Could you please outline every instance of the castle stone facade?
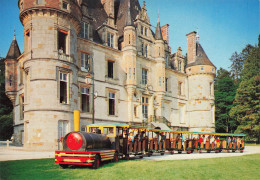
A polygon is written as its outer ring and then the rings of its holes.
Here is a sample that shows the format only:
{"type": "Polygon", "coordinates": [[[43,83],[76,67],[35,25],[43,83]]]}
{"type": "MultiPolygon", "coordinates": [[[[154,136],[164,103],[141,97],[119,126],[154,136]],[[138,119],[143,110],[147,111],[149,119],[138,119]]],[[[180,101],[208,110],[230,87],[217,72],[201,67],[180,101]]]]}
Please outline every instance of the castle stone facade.
{"type": "Polygon", "coordinates": [[[187,63],[185,67],[185,58],[180,47],[173,54],[169,45],[169,25],[160,26],[159,18],[154,32],[151,26],[145,3],[141,6],[137,0],[19,0],[20,20],[24,27],[24,51],[21,55],[15,36],[5,60],[6,66],[6,93],[14,105],[14,139],[17,144],[23,144],[26,149],[43,150],[50,150],[59,149],[60,141],[65,134],[73,130],[73,110],[80,110],[80,126],[83,131],[85,126],[92,123],[93,112],[96,122],[120,122],[139,125],[152,126],[159,123],[164,124],[175,130],[204,131],[210,132],[215,130],[214,87],[215,67],[208,58],[199,41],[199,34],[194,31],[187,35],[187,63]]]}

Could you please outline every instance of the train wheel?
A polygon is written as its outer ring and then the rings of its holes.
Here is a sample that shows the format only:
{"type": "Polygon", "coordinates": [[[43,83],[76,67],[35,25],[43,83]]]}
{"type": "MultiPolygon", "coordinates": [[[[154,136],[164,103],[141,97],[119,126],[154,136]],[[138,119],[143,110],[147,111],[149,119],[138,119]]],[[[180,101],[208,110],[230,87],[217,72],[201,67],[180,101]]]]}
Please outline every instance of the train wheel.
{"type": "Polygon", "coordinates": [[[183,151],[178,151],[178,154],[181,154],[182,152],[183,151]]]}
{"type": "Polygon", "coordinates": [[[164,155],[164,152],[162,152],[161,155],[164,155]]]}
{"type": "Polygon", "coordinates": [[[188,152],[187,150],[187,154],[190,154],[191,153],[190,149],[188,152]]]}
{"type": "Polygon", "coordinates": [[[130,158],[128,153],[126,156],[125,154],[125,160],[129,160],[130,158]]]}
{"type": "Polygon", "coordinates": [[[142,155],[138,157],[141,159],[144,157],[142,155]]]}
{"type": "Polygon", "coordinates": [[[97,155],[96,154],[93,166],[93,169],[98,169],[100,166],[100,157],[97,155]]]}
{"type": "Polygon", "coordinates": [[[61,169],[65,169],[69,167],[68,166],[67,164],[59,164],[59,165],[61,169]]]}
{"type": "Polygon", "coordinates": [[[150,152],[146,155],[149,157],[152,155],[150,152]]]}
{"type": "Polygon", "coordinates": [[[208,151],[207,149],[207,153],[210,153],[209,149],[208,151]]]}
{"type": "Polygon", "coordinates": [[[118,162],[119,160],[118,153],[115,153],[114,156],[113,162],[118,162]]]}
{"type": "Polygon", "coordinates": [[[235,152],[235,150],[232,150],[232,152],[235,152]]]}
{"type": "Polygon", "coordinates": [[[169,152],[172,154],[174,154],[174,151],[169,152]]]}

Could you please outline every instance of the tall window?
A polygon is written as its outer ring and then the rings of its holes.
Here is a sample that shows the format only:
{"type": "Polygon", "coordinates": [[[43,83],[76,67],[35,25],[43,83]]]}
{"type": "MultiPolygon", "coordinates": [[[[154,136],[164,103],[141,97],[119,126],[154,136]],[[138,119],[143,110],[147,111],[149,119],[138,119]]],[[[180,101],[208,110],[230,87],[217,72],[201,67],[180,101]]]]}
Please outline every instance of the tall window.
{"type": "Polygon", "coordinates": [[[145,49],[144,56],[147,57],[148,51],[148,47],[149,46],[145,45],[145,48],[144,51],[145,49]]]}
{"type": "Polygon", "coordinates": [[[89,24],[88,24],[84,22],[81,24],[81,37],[87,39],[89,39],[89,24]]]}
{"type": "Polygon", "coordinates": [[[114,76],[114,62],[112,61],[108,61],[108,67],[107,65],[108,69],[108,76],[109,78],[113,78],[114,76]]]}
{"type": "Polygon", "coordinates": [[[146,85],[147,83],[147,70],[146,69],[142,69],[142,84],[146,85]]]}
{"type": "Polygon", "coordinates": [[[115,115],[115,93],[109,92],[109,115],[115,115]]]}
{"type": "Polygon", "coordinates": [[[142,36],[144,33],[143,30],[144,32],[144,27],[142,25],[141,27],[141,32],[142,36]]]}
{"type": "Polygon", "coordinates": [[[24,118],[24,96],[22,95],[20,95],[19,99],[20,103],[19,101],[20,107],[20,119],[23,120],[24,118]]]}
{"type": "Polygon", "coordinates": [[[165,55],[165,66],[168,67],[168,57],[169,56],[165,55]]]}
{"type": "Polygon", "coordinates": [[[28,29],[25,34],[25,38],[26,48],[28,52],[31,48],[30,45],[31,45],[30,40],[30,30],[28,29]]]}
{"type": "Polygon", "coordinates": [[[85,53],[81,53],[81,69],[84,70],[88,70],[89,72],[89,55],[85,53]]]}
{"type": "Polygon", "coordinates": [[[141,50],[142,56],[147,57],[148,47],[148,46],[142,43],[141,46],[141,50]]]}
{"type": "Polygon", "coordinates": [[[81,106],[82,112],[90,112],[90,101],[89,92],[89,88],[87,88],[81,87],[81,106]]]}
{"type": "Polygon", "coordinates": [[[60,72],[60,103],[62,103],[67,104],[68,102],[68,94],[67,96],[68,92],[68,74],[60,72]]]}
{"type": "Polygon", "coordinates": [[[114,35],[108,32],[107,35],[107,42],[108,46],[113,48],[114,46],[114,35]]]}
{"type": "Polygon", "coordinates": [[[178,82],[178,93],[179,95],[183,95],[182,89],[182,85],[183,83],[182,82],[178,82]]]}
{"type": "Polygon", "coordinates": [[[66,47],[67,37],[68,33],[64,31],[60,30],[58,32],[58,49],[59,53],[62,53],[60,54],[65,53],[66,55],[66,47]]]}
{"type": "Polygon", "coordinates": [[[134,117],[137,117],[137,106],[134,106],[134,117]]]}
{"type": "Polygon", "coordinates": [[[213,87],[214,87],[212,82],[210,82],[210,96],[213,96],[214,95],[214,91],[213,87]]]}
{"type": "Polygon", "coordinates": [[[161,77],[159,77],[159,86],[161,86],[161,77]]]}
{"type": "Polygon", "coordinates": [[[167,93],[168,89],[168,78],[165,78],[165,90],[167,93]]]}
{"type": "Polygon", "coordinates": [[[143,118],[148,118],[148,98],[146,97],[142,97],[142,110],[143,118]]]}
{"type": "Polygon", "coordinates": [[[147,28],[145,28],[145,36],[147,36],[147,28]]]}
{"type": "Polygon", "coordinates": [[[22,86],[23,82],[23,71],[22,67],[19,68],[20,72],[20,83],[22,86]]]}

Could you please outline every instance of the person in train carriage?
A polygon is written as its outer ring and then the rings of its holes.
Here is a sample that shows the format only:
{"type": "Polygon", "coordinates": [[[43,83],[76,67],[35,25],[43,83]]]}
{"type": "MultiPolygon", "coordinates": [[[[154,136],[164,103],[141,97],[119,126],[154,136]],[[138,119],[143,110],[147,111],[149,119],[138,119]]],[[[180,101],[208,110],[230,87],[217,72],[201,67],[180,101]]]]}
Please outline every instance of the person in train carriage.
{"type": "Polygon", "coordinates": [[[228,137],[227,141],[227,145],[229,145],[230,142],[231,144],[231,137],[228,137]]]}
{"type": "Polygon", "coordinates": [[[166,137],[163,132],[159,135],[161,135],[161,140],[165,141],[166,139],[166,137]]]}
{"type": "Polygon", "coordinates": [[[186,146],[185,143],[187,139],[187,138],[183,133],[182,136],[182,144],[184,151],[186,150],[186,146]]]}
{"type": "Polygon", "coordinates": [[[211,136],[210,140],[210,144],[215,143],[215,136],[213,136],[215,135],[211,136]]]}
{"type": "Polygon", "coordinates": [[[232,138],[232,143],[235,143],[236,141],[235,137],[232,138]]]}
{"type": "Polygon", "coordinates": [[[130,132],[129,136],[128,137],[128,141],[134,142],[132,141],[134,141],[134,137],[133,132],[130,132]]]}
{"type": "Polygon", "coordinates": [[[217,137],[216,141],[218,148],[220,144],[220,141],[219,137],[217,137]]]}
{"type": "Polygon", "coordinates": [[[203,137],[200,135],[199,134],[198,146],[201,147],[201,143],[203,143],[203,137]]]}
{"type": "Polygon", "coordinates": [[[237,147],[240,148],[241,146],[241,141],[240,137],[237,137],[237,147]]]}

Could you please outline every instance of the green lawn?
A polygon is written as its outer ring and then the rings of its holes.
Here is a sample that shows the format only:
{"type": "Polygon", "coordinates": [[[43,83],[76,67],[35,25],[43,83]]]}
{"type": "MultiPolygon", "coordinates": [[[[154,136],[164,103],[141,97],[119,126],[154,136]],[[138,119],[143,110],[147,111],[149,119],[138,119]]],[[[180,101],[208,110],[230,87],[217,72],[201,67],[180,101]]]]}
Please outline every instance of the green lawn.
{"type": "Polygon", "coordinates": [[[260,154],[256,154],[254,155],[248,155],[237,157],[210,159],[187,160],[165,161],[142,161],[138,160],[122,161],[118,163],[109,163],[96,170],[88,168],[82,168],[59,169],[59,166],[54,164],[54,159],[30,160],[11,161],[5,162],[0,162],[0,179],[27,179],[79,179],[83,180],[88,179],[108,180],[109,179],[113,180],[118,179],[126,180],[131,179],[135,180],[140,179],[193,179],[236,179],[234,180],[243,179],[260,179],[260,154]]]}

